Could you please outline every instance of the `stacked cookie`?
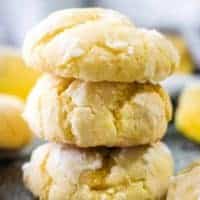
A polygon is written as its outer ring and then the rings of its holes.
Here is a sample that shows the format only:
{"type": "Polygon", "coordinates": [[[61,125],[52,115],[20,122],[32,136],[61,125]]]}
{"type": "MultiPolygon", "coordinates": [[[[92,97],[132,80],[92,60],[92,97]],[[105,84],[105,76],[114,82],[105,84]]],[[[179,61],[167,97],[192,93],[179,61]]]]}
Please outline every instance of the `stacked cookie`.
{"type": "Polygon", "coordinates": [[[192,163],[176,175],[175,177],[171,178],[171,179],[167,195],[166,200],[197,200],[199,199],[199,195],[200,175],[200,161],[197,161],[192,163]]]}
{"type": "Polygon", "coordinates": [[[134,26],[127,17],[115,11],[97,8],[88,9],[72,9],[55,12],[33,29],[26,37],[23,50],[24,58],[28,65],[46,72],[37,83],[29,96],[24,114],[25,118],[36,135],[51,142],[43,145],[34,151],[30,162],[24,165],[24,181],[28,188],[37,196],[45,200],[104,200],[161,199],[165,195],[168,185],[169,178],[173,172],[173,164],[171,155],[166,146],[158,141],[162,138],[167,128],[167,124],[171,117],[171,104],[168,96],[157,82],[169,76],[175,69],[178,62],[178,56],[176,51],[169,41],[155,31],[141,29],[134,26]]]}

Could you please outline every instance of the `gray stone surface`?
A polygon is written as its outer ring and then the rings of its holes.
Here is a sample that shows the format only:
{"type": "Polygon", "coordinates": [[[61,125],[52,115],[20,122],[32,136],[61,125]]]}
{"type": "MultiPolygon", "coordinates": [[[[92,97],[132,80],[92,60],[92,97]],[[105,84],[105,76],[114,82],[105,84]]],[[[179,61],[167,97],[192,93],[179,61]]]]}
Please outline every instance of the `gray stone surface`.
{"type": "Polygon", "coordinates": [[[30,192],[27,191],[24,186],[22,182],[22,179],[21,166],[24,161],[20,160],[15,160],[17,161],[1,161],[0,164],[0,199],[3,200],[32,200],[34,199],[30,192]]]}
{"type": "Polygon", "coordinates": [[[173,155],[175,163],[175,171],[178,172],[192,162],[198,160],[200,160],[200,144],[195,143],[187,139],[179,133],[178,133],[174,127],[175,126],[170,125],[168,129],[168,131],[165,138],[164,139],[165,142],[169,147],[173,155]]]}
{"type": "Polygon", "coordinates": [[[22,179],[22,170],[21,170],[23,163],[29,160],[30,159],[30,155],[33,149],[37,146],[42,143],[42,142],[38,140],[34,140],[36,141],[24,149],[20,151],[10,151],[0,150],[0,200],[35,200],[30,192],[24,187],[22,179]]]}

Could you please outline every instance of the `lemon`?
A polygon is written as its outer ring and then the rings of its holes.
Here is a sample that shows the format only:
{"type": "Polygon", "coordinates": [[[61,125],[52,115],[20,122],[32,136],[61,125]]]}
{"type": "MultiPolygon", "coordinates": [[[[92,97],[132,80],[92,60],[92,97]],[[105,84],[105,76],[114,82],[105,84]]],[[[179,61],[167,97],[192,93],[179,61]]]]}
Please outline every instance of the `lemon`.
{"type": "Polygon", "coordinates": [[[185,40],[180,36],[176,35],[167,35],[168,39],[171,40],[171,41],[177,49],[180,56],[180,62],[178,67],[177,68],[175,73],[178,74],[191,74],[194,69],[194,64],[193,62],[189,51],[185,40]]]}
{"type": "Polygon", "coordinates": [[[23,147],[31,142],[33,137],[32,133],[29,128],[27,123],[24,120],[21,115],[23,111],[24,107],[24,103],[23,102],[20,98],[13,96],[0,94],[0,148],[3,149],[18,149],[22,147],[23,147]]]}
{"type": "Polygon", "coordinates": [[[194,84],[196,85],[187,86],[189,87],[185,88],[181,95],[179,99],[179,104],[176,112],[175,121],[176,128],[183,134],[188,138],[192,140],[200,143],[200,84],[194,84]]]}
{"type": "Polygon", "coordinates": [[[24,63],[18,50],[8,47],[0,47],[0,93],[4,93],[18,96],[24,99],[25,99],[30,90],[34,84],[39,75],[39,72],[37,72],[30,68],[26,67],[24,63]]]}

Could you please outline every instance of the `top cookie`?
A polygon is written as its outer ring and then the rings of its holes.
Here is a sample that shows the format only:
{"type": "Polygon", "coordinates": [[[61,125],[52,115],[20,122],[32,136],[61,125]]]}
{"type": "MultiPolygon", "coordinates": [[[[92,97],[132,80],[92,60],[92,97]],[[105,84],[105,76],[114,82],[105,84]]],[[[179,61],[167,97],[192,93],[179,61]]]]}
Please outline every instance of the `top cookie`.
{"type": "Polygon", "coordinates": [[[164,79],[174,71],[178,62],[178,55],[176,50],[168,40],[164,38],[161,34],[153,30],[148,30],[136,28],[129,20],[128,18],[115,11],[98,8],[85,8],[83,9],[71,9],[59,11],[53,13],[27,34],[24,44],[23,51],[23,56],[28,66],[40,69],[42,71],[50,72],[62,77],[67,77],[81,79],[87,81],[117,81],[121,82],[146,81],[159,81],[164,79]]]}

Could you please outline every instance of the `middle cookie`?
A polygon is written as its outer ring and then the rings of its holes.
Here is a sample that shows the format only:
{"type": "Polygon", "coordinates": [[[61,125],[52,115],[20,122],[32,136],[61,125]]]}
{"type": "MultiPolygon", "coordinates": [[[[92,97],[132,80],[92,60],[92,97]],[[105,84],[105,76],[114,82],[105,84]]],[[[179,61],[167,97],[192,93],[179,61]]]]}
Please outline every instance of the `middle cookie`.
{"type": "Polygon", "coordinates": [[[168,94],[158,85],[133,83],[119,83],[101,82],[95,83],[78,80],[68,80],[55,77],[47,74],[42,77],[37,83],[35,87],[32,91],[28,99],[24,114],[24,118],[26,119],[34,133],[38,136],[44,139],[56,142],[74,144],[81,147],[104,146],[133,146],[155,142],[163,136],[166,130],[168,121],[171,119],[171,106],[168,94]]]}

